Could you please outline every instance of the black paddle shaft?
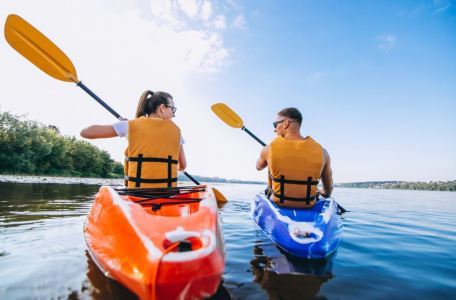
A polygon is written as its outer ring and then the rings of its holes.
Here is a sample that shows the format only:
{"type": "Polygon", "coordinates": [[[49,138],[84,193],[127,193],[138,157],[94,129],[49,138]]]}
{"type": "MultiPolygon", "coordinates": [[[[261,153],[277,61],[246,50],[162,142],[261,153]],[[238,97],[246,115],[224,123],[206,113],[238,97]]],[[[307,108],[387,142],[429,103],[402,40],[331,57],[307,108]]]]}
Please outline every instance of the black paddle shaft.
{"type": "Polygon", "coordinates": [[[251,132],[244,126],[243,125],[242,130],[243,130],[247,133],[263,146],[266,146],[266,144],[251,132]]]}
{"type": "Polygon", "coordinates": [[[200,183],[193,177],[185,171],[183,173],[194,183],[197,185],[200,185],[200,183]]]}
{"type": "Polygon", "coordinates": [[[81,81],[76,85],[82,89],[93,98],[100,104],[105,108],[119,120],[124,120],[124,118],[122,117],[107,104],[93,92],[86,86],[81,81]]]}

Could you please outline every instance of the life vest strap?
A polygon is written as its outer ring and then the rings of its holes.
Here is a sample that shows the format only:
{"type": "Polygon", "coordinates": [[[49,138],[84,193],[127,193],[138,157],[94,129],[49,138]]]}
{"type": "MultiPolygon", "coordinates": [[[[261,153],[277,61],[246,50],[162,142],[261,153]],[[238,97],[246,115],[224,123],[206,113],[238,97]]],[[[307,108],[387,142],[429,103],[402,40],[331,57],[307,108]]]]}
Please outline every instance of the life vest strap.
{"type": "MultiPolygon", "coordinates": [[[[157,162],[168,163],[169,159],[167,158],[157,158],[147,157],[143,157],[142,154],[139,154],[138,157],[125,157],[125,161],[138,162],[141,160],[143,162],[157,162]]],[[[176,160],[172,160],[171,158],[171,164],[176,164],[179,162],[176,160]]]]}
{"type": "Polygon", "coordinates": [[[166,158],[144,157],[143,154],[138,154],[138,157],[125,157],[125,160],[129,162],[137,162],[136,173],[136,177],[128,176],[124,176],[125,181],[130,181],[135,183],[135,187],[140,187],[142,183],[167,183],[167,187],[172,187],[172,183],[177,181],[177,177],[173,178],[172,175],[172,164],[177,164],[178,162],[177,160],[173,160],[171,154],[166,158]],[[142,165],[145,162],[150,162],[167,163],[167,178],[151,179],[141,177],[142,165]]]}
{"type": "MultiPolygon", "coordinates": [[[[309,183],[309,179],[304,181],[296,180],[282,179],[283,175],[279,178],[273,178],[271,174],[269,175],[272,181],[281,183],[282,182],[286,184],[293,184],[304,185],[308,185],[309,183]]],[[[319,183],[319,181],[312,181],[312,179],[310,176],[310,184],[313,185],[318,185],[319,183]]]]}
{"type": "Polygon", "coordinates": [[[308,177],[307,181],[297,180],[291,180],[287,179],[282,175],[278,178],[274,178],[270,172],[268,172],[269,178],[274,182],[280,182],[280,193],[275,193],[271,187],[270,193],[279,199],[280,203],[284,203],[285,200],[290,201],[305,201],[306,205],[310,205],[310,202],[316,200],[318,193],[313,196],[310,195],[312,186],[317,186],[319,183],[318,179],[317,181],[312,180],[312,177],[308,177]],[[289,184],[304,185],[307,187],[306,194],[306,198],[301,198],[291,197],[285,196],[285,184],[289,184]]]}
{"type": "MultiPolygon", "coordinates": [[[[124,176],[124,179],[130,181],[134,182],[147,183],[166,183],[170,180],[168,178],[162,179],[150,179],[140,178],[128,176],[124,176]]],[[[177,177],[175,178],[171,178],[171,182],[177,182],[177,177]]]]}

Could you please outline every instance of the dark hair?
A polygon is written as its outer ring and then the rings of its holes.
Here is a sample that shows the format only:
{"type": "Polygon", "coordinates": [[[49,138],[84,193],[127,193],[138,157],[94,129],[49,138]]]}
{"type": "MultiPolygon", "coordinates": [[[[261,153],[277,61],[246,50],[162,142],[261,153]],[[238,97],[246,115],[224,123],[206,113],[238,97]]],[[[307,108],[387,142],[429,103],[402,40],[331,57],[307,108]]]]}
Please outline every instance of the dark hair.
{"type": "Polygon", "coordinates": [[[146,116],[152,113],[156,112],[157,108],[162,104],[169,105],[169,100],[174,98],[168,93],[159,91],[155,92],[149,91],[151,90],[146,90],[141,96],[138,104],[136,114],[136,119],[142,116],[146,116]]]}
{"type": "Polygon", "coordinates": [[[300,126],[302,122],[302,115],[299,110],[293,107],[289,107],[291,108],[286,108],[278,112],[278,115],[283,116],[296,121],[300,126]]]}

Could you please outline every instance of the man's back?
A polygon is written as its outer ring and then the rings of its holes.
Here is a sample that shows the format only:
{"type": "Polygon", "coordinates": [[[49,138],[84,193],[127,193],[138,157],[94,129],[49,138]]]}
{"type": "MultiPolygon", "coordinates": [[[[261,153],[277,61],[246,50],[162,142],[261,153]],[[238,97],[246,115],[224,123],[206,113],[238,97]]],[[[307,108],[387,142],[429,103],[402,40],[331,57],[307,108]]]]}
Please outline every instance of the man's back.
{"type": "Polygon", "coordinates": [[[257,163],[257,169],[262,170],[267,166],[269,169],[269,189],[271,194],[271,198],[279,205],[293,207],[308,207],[313,206],[317,192],[317,184],[321,177],[324,188],[319,192],[328,198],[332,191],[332,173],[330,165],[330,160],[328,152],[318,143],[310,137],[304,138],[300,132],[300,128],[302,117],[299,111],[294,108],[287,108],[278,113],[277,121],[273,124],[278,137],[272,141],[269,145],[263,148],[257,163]]]}

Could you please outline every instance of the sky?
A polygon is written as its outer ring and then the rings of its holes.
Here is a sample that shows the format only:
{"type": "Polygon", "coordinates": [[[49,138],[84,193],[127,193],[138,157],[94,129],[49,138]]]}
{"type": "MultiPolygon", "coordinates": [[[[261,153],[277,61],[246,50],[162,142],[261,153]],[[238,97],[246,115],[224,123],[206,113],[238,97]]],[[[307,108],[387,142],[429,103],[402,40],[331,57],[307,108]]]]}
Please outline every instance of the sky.
{"type": "MultiPolygon", "coordinates": [[[[64,51],[75,65],[80,80],[125,118],[133,118],[140,95],[145,89],[166,91],[173,95],[177,109],[175,121],[182,130],[190,174],[265,181],[268,173],[256,171],[254,164],[262,147],[243,131],[229,127],[218,119],[209,109],[213,103],[224,102],[239,114],[247,128],[268,144],[275,136],[272,125],[278,111],[286,107],[297,107],[303,114],[302,134],[312,136],[330,153],[334,182],[388,180],[425,181],[456,180],[456,1],[442,0],[390,1],[316,1],[160,0],[89,0],[69,1],[1,0],[0,5],[0,22],[2,26],[10,13],[18,14],[40,30],[64,51]]],[[[43,73],[16,52],[1,37],[0,42],[0,111],[8,111],[42,123],[56,125],[64,135],[79,137],[80,129],[93,124],[110,124],[116,121],[114,117],[74,84],[56,80],[43,73]]],[[[118,161],[123,161],[123,150],[128,145],[124,138],[89,141],[107,151],[118,161]]]]}

